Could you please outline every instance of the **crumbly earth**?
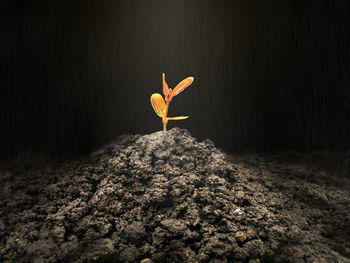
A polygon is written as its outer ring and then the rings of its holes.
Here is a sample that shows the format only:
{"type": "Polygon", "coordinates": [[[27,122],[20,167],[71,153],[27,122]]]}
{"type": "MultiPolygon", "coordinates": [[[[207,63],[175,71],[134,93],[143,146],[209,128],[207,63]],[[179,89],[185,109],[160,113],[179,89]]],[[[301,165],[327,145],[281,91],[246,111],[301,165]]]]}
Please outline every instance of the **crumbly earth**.
{"type": "Polygon", "coordinates": [[[175,128],[165,132],[158,132],[147,135],[124,135],[87,158],[61,162],[40,158],[34,155],[24,156],[13,162],[0,164],[0,262],[140,262],[144,263],[159,262],[312,262],[350,262],[350,185],[346,174],[348,166],[342,170],[327,169],[329,158],[316,158],[311,154],[282,154],[259,155],[255,154],[230,156],[218,150],[210,140],[199,142],[185,130],[175,128]]]}

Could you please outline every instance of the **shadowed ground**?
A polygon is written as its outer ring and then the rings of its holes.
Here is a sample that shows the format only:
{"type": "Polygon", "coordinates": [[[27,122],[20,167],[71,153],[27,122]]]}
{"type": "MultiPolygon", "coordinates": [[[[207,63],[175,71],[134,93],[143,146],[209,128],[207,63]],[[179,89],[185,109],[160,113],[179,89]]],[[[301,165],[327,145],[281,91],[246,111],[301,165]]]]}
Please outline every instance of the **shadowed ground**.
{"type": "Polygon", "coordinates": [[[210,140],[199,142],[185,130],[175,128],[165,133],[159,132],[147,135],[124,135],[88,157],[69,161],[59,162],[35,154],[23,155],[13,162],[1,164],[0,180],[0,261],[7,262],[217,262],[350,262],[350,185],[347,177],[349,158],[345,155],[281,153],[266,155],[251,154],[232,156],[218,150],[210,140]]]}

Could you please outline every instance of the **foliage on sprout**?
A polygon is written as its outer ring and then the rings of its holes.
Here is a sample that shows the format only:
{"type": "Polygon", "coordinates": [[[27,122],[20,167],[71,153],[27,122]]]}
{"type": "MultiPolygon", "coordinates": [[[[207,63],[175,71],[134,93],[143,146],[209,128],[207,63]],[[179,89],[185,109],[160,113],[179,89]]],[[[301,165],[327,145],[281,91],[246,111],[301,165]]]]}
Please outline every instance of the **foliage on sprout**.
{"type": "Polygon", "coordinates": [[[186,88],[190,85],[191,85],[194,79],[193,77],[188,77],[180,82],[173,90],[169,88],[165,80],[165,75],[163,72],[162,79],[163,88],[164,100],[161,94],[157,93],[152,94],[151,99],[151,103],[154,110],[157,115],[162,118],[163,127],[163,131],[166,131],[166,126],[168,122],[168,120],[182,120],[187,118],[190,116],[187,116],[167,117],[167,116],[169,105],[172,99],[180,93],[186,88]]]}

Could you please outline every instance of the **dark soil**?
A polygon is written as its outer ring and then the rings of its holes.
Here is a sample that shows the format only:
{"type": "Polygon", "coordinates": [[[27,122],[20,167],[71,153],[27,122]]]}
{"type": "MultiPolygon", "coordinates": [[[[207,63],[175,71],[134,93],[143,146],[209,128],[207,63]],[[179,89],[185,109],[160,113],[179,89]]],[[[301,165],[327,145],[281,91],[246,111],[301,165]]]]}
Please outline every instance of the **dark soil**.
{"type": "Polygon", "coordinates": [[[350,187],[348,173],[349,158],[345,155],[301,154],[284,153],[265,155],[254,154],[229,156],[218,150],[209,139],[199,143],[187,131],[174,128],[167,132],[159,132],[148,135],[125,135],[84,159],[60,162],[31,154],[22,156],[16,161],[0,164],[0,262],[212,262],[350,262],[350,187]]]}

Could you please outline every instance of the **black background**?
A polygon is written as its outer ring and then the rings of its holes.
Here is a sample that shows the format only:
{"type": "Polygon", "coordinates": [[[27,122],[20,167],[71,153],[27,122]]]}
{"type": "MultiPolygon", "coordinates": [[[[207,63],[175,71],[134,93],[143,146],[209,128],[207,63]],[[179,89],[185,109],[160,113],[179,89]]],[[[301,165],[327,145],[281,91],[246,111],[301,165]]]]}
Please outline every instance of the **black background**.
{"type": "Polygon", "coordinates": [[[190,0],[60,1],[8,1],[0,1],[0,84],[1,88],[0,109],[0,142],[2,158],[10,158],[24,150],[46,151],[61,156],[71,153],[87,153],[123,133],[151,133],[162,129],[161,121],[152,110],[149,100],[150,95],[155,92],[161,93],[161,74],[165,72],[169,86],[173,87],[188,75],[196,78],[192,85],[172,101],[168,116],[191,115],[188,120],[169,122],[168,129],[177,126],[187,129],[200,140],[209,138],[228,151],[237,152],[248,150],[265,151],[294,150],[300,151],[323,150],[349,150],[350,76],[350,5],[348,0],[326,1],[277,0],[267,1],[190,0]]]}

